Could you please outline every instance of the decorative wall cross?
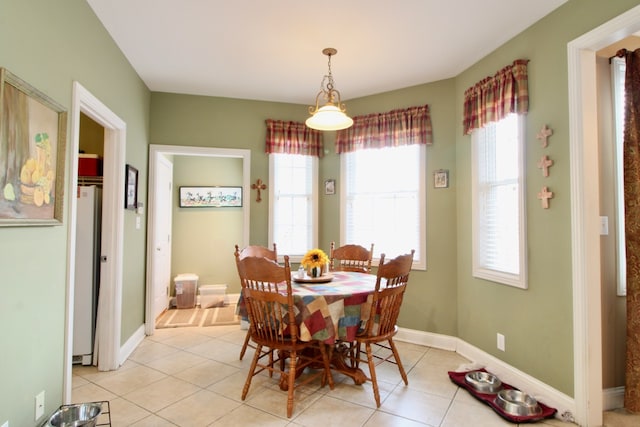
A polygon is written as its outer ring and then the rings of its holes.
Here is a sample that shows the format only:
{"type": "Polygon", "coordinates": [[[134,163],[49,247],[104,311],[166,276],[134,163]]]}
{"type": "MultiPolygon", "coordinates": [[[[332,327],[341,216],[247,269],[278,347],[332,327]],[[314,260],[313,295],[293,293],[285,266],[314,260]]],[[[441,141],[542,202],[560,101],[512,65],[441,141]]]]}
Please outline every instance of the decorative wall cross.
{"type": "Polygon", "coordinates": [[[549,208],[549,199],[553,198],[553,192],[548,191],[548,187],[544,186],[543,186],[540,192],[538,193],[537,198],[541,200],[541,202],[542,208],[547,209],[549,208]]]}
{"type": "Polygon", "coordinates": [[[267,188],[265,184],[263,183],[261,179],[258,179],[255,184],[251,184],[251,188],[257,190],[257,195],[256,202],[261,202],[261,190],[265,190],[267,188]]]}
{"type": "Polygon", "coordinates": [[[553,160],[549,159],[547,155],[543,155],[537,164],[537,168],[542,169],[542,172],[544,177],[548,177],[549,175],[549,167],[553,165],[554,164],[553,160]]]}
{"type": "Polygon", "coordinates": [[[535,137],[540,140],[541,140],[542,147],[544,148],[548,146],[548,137],[552,135],[553,133],[552,129],[548,128],[549,127],[545,124],[535,137]]]}

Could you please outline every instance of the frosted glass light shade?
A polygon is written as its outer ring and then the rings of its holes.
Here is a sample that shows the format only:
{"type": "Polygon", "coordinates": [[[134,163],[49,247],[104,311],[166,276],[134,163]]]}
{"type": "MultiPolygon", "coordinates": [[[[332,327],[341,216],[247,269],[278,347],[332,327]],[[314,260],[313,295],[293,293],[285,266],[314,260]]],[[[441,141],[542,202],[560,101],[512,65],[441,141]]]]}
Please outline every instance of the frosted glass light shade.
{"type": "Polygon", "coordinates": [[[325,131],[338,130],[345,129],[353,125],[353,120],[349,117],[335,105],[331,103],[328,103],[320,108],[310,117],[305,122],[306,126],[313,129],[325,131]]]}

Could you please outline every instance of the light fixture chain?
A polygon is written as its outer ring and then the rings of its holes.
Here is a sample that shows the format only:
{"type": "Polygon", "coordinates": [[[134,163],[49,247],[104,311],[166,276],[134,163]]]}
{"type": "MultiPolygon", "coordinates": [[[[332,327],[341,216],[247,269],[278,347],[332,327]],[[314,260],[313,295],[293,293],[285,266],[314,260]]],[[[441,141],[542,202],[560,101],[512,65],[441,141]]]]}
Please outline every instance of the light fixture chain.
{"type": "MultiPolygon", "coordinates": [[[[324,77],[327,79],[327,85],[326,83],[327,92],[330,94],[334,87],[334,81],[332,76],[331,63],[331,54],[328,54],[328,75],[324,77]]],[[[324,84],[324,80],[323,78],[323,82],[324,84]]]]}

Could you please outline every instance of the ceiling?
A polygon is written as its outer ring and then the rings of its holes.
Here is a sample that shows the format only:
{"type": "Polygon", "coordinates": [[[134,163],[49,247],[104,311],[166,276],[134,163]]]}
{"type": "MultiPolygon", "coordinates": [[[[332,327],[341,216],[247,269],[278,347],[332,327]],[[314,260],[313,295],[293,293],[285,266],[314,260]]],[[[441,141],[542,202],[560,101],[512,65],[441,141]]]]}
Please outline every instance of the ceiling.
{"type": "Polygon", "coordinates": [[[314,2],[298,0],[86,0],[128,60],[151,91],[191,94],[305,104],[313,104],[329,61],[322,51],[326,47],[336,48],[338,52],[330,61],[336,88],[345,100],[454,77],[568,0],[402,0],[327,0],[314,2]]]}

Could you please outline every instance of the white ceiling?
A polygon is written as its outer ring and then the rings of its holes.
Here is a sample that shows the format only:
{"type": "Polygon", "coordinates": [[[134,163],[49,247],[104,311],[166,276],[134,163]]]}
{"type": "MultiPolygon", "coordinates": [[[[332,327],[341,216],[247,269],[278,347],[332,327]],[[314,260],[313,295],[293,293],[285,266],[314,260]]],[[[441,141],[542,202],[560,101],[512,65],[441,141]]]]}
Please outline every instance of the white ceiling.
{"type": "Polygon", "coordinates": [[[152,91],[180,93],[307,104],[313,103],[323,77],[327,72],[327,57],[321,53],[324,47],[335,47],[339,53],[330,60],[336,87],[345,100],[453,77],[565,2],[567,0],[396,0],[326,0],[313,2],[305,0],[86,0],[136,71],[152,91]]]}

